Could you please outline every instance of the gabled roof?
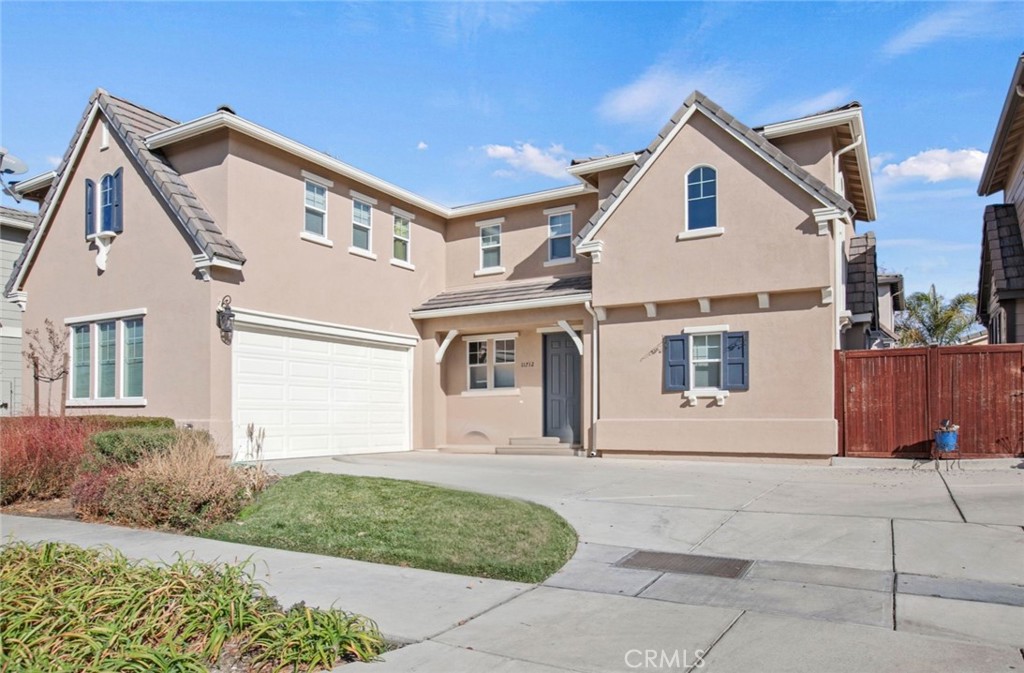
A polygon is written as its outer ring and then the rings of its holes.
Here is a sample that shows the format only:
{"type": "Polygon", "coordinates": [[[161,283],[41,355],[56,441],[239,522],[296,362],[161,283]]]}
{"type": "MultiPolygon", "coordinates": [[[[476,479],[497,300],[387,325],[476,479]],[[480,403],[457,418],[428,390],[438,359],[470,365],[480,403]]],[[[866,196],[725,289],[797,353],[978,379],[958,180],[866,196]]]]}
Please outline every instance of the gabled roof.
{"type": "Polygon", "coordinates": [[[1018,59],[1004,103],[983,171],[978,190],[979,196],[987,196],[1008,187],[1009,173],[1012,168],[1012,164],[1024,139],[1024,52],[1018,59]]]}
{"type": "Polygon", "coordinates": [[[0,206],[0,223],[20,229],[32,229],[36,219],[37,215],[34,213],[4,206],[0,206]]]}
{"type": "Polygon", "coordinates": [[[855,212],[854,205],[801,167],[795,161],[773,145],[763,136],[742,123],[699,91],[694,91],[663,127],[646,149],[640,152],[631,168],[582,229],[574,241],[577,246],[591,240],[617,205],[621,197],[644,172],[645,167],[667,139],[698,110],[781,172],[823,204],[851,214],[855,212]]]}
{"type": "Polygon", "coordinates": [[[5,289],[7,295],[20,287],[37,251],[53,213],[51,206],[59,202],[74,164],[84,144],[84,136],[98,114],[103,114],[112,132],[121,142],[141,173],[148,179],[173,215],[207,258],[239,265],[244,264],[245,258],[240,248],[233,242],[227,239],[187,184],[161,153],[147,148],[144,141],[145,136],[177,125],[176,121],[123,99],[112,96],[102,89],[97,89],[92,95],[73,137],[56,172],[57,176],[40,207],[40,216],[15,264],[5,289]]]}
{"type": "Polygon", "coordinates": [[[977,310],[979,316],[986,320],[991,292],[1004,298],[1015,293],[1024,293],[1024,241],[1014,205],[1010,204],[987,205],[984,215],[977,310]]]}
{"type": "Polygon", "coordinates": [[[583,302],[590,299],[592,284],[590,274],[558,278],[534,279],[523,281],[507,281],[500,283],[474,286],[440,293],[414,309],[411,314],[413,318],[424,318],[522,309],[556,305],[566,305],[583,302]]]}
{"type": "Polygon", "coordinates": [[[861,236],[851,238],[849,244],[846,286],[846,309],[854,315],[863,314],[877,315],[877,306],[878,302],[877,287],[878,278],[876,256],[876,240],[873,232],[867,232],[861,236]]]}

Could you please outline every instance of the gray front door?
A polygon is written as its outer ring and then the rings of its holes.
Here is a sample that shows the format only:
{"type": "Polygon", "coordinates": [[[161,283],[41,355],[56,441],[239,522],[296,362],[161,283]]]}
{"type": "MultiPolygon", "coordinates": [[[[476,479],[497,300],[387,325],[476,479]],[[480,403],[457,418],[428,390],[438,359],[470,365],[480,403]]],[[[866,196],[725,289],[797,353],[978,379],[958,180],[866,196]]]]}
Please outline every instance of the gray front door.
{"type": "Polygon", "coordinates": [[[562,442],[580,444],[580,365],[581,359],[573,340],[565,333],[546,334],[544,338],[544,436],[559,436],[562,442]]]}

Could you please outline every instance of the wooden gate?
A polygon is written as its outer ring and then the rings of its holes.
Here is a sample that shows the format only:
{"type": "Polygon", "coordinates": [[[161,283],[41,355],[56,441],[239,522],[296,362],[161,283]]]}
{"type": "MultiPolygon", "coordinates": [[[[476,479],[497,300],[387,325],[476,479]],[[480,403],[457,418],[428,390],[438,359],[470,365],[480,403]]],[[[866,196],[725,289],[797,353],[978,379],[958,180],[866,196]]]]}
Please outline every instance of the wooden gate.
{"type": "Polygon", "coordinates": [[[934,431],[944,418],[960,426],[959,443],[962,457],[991,457],[1024,455],[1024,344],[938,347],[866,351],[842,351],[836,353],[836,417],[839,428],[839,455],[868,457],[924,457],[930,455],[934,431]]]}

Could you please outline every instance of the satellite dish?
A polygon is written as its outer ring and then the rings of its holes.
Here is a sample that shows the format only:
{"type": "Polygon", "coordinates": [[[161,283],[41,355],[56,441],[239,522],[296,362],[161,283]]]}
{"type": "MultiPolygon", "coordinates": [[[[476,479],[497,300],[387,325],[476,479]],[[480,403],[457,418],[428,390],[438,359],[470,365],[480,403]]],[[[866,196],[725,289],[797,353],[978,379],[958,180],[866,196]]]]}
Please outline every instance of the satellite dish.
{"type": "Polygon", "coordinates": [[[26,173],[29,167],[24,162],[13,155],[9,154],[5,148],[0,147],[0,173],[5,174],[10,174],[14,175],[26,173]]]}
{"type": "MultiPolygon", "coordinates": [[[[7,175],[14,175],[26,173],[29,168],[23,161],[12,155],[8,154],[6,148],[0,147],[0,178],[7,175]]],[[[20,203],[22,199],[4,180],[0,179],[0,187],[2,187],[2,191],[12,197],[16,202],[20,203]]]]}

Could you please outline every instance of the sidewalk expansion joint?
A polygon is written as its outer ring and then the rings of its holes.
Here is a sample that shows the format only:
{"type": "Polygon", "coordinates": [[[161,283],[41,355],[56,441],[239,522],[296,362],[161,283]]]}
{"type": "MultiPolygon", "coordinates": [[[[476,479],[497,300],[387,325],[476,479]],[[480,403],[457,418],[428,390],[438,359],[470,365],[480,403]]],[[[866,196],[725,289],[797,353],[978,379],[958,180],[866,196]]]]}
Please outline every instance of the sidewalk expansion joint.
{"type": "Polygon", "coordinates": [[[966,517],[965,517],[959,504],[956,500],[941,470],[939,470],[938,474],[945,487],[947,492],[959,515],[963,523],[967,523],[966,517]]]}
{"type": "Polygon", "coordinates": [[[464,625],[484,615],[517,599],[535,590],[542,585],[538,584],[530,587],[519,593],[497,603],[479,612],[475,613],[453,625],[443,629],[426,637],[422,640],[432,640],[464,625]]]}
{"type": "Polygon", "coordinates": [[[891,597],[892,607],[892,630],[897,631],[897,614],[896,597],[898,585],[898,575],[896,569],[896,555],[895,542],[894,519],[890,519],[891,547],[892,571],[892,593],[891,597]]]}
{"type": "Polygon", "coordinates": [[[701,655],[699,663],[695,662],[694,665],[688,668],[686,673],[690,673],[703,666],[706,662],[705,658],[714,648],[727,634],[744,615],[747,614],[747,610],[742,610],[732,621],[711,643],[708,647],[701,655]]]}

